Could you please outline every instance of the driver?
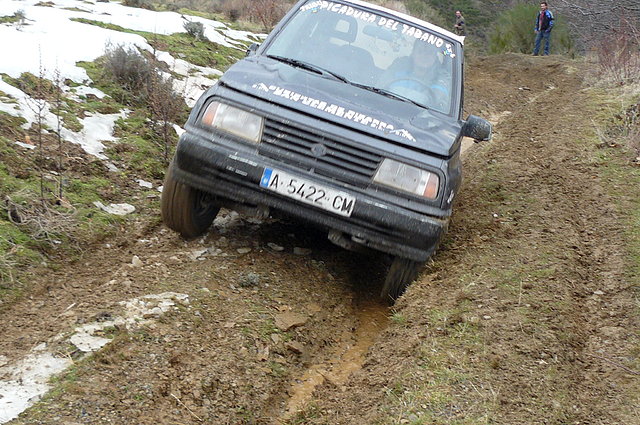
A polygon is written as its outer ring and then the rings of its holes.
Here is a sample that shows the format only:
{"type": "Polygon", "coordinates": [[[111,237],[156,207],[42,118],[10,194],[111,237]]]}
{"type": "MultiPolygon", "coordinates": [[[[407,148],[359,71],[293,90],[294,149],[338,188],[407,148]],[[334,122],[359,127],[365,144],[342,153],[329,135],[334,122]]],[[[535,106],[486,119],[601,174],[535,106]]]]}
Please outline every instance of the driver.
{"type": "Polygon", "coordinates": [[[390,91],[428,105],[438,104],[442,107],[442,102],[448,105],[449,91],[449,85],[442,66],[444,55],[435,46],[420,40],[415,40],[411,55],[399,58],[388,68],[385,87],[390,91]]]}

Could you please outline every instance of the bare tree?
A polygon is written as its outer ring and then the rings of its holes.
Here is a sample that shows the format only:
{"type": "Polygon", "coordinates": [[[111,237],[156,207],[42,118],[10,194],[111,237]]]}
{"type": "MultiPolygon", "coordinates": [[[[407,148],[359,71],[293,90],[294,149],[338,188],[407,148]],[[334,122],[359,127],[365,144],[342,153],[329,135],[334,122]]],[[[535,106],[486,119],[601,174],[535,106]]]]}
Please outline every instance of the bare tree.
{"type": "Polygon", "coordinates": [[[29,97],[27,97],[27,104],[35,115],[36,123],[36,136],[37,150],[36,167],[39,171],[40,177],[40,196],[42,201],[44,198],[44,166],[45,158],[43,144],[44,116],[47,106],[47,94],[44,85],[45,70],[40,56],[39,67],[39,73],[35,80],[35,85],[29,97]]]}
{"type": "Polygon", "coordinates": [[[557,0],[553,3],[555,9],[567,17],[567,22],[573,33],[577,35],[583,47],[589,48],[600,39],[609,35],[613,32],[622,30],[629,31],[629,35],[636,38],[640,37],[640,30],[638,26],[640,19],[640,2],[636,0],[601,0],[596,2],[588,0],[557,0]]]}
{"type": "Polygon", "coordinates": [[[269,31],[282,17],[286,11],[287,5],[280,0],[254,0],[251,4],[250,12],[253,19],[261,23],[265,31],[269,31]]]}
{"type": "Polygon", "coordinates": [[[185,106],[183,98],[174,91],[174,77],[169,73],[163,73],[159,62],[156,57],[154,49],[151,62],[153,70],[150,76],[147,88],[147,99],[153,125],[155,130],[155,123],[160,123],[160,135],[162,139],[163,157],[165,164],[168,164],[169,159],[169,155],[174,144],[174,138],[171,131],[172,124],[178,119],[185,106]]]}
{"type": "Polygon", "coordinates": [[[58,197],[60,201],[63,199],[63,181],[64,177],[63,170],[63,141],[61,133],[62,129],[62,120],[61,116],[62,108],[62,78],[59,69],[56,69],[54,73],[54,84],[55,88],[54,101],[55,107],[57,111],[56,117],[56,135],[58,143],[57,155],[58,159],[58,197]]]}

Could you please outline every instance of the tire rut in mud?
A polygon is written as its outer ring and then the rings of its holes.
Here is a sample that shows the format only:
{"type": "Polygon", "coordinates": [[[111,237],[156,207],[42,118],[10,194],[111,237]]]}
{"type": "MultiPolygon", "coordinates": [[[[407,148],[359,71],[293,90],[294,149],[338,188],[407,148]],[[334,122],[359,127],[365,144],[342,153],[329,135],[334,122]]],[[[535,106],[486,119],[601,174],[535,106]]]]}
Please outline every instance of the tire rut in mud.
{"type": "MultiPolygon", "coordinates": [[[[55,355],[75,357],[72,391],[48,401],[47,408],[37,409],[38,421],[49,424],[57,417],[75,421],[80,410],[88,421],[106,420],[145,423],[142,419],[153,422],[206,420],[221,423],[275,423],[285,421],[308,403],[316,386],[328,382],[339,386],[364,362],[366,351],[386,325],[389,307],[378,299],[385,268],[380,258],[349,253],[327,242],[326,235],[297,224],[271,220],[266,223],[223,210],[207,236],[189,242],[161,227],[148,234],[126,235],[120,242],[96,247],[96,253],[87,252],[83,260],[34,284],[32,296],[1,312],[0,319],[9,325],[2,332],[2,353],[8,364],[28,354],[33,346],[44,342],[55,355]],[[81,355],[59,335],[72,333],[77,326],[125,314],[120,302],[134,298],[168,291],[188,295],[188,302],[156,317],[139,327],[110,329],[112,342],[90,357],[81,355]],[[34,305],[39,311],[34,321],[34,305]]],[[[23,423],[34,423],[28,411],[23,423]]]]}

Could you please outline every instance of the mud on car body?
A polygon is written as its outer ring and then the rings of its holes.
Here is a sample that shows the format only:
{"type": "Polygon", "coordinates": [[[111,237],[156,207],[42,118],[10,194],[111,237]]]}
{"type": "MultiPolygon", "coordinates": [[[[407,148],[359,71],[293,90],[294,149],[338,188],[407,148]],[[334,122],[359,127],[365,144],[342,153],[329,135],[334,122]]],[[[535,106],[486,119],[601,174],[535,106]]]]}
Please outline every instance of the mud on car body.
{"type": "Polygon", "coordinates": [[[265,213],[275,211],[294,216],[326,229],[331,241],[348,249],[366,248],[388,253],[392,259],[382,294],[392,301],[402,293],[434,251],[447,228],[455,197],[461,182],[460,149],[463,136],[486,141],[492,132],[489,123],[474,116],[461,120],[463,101],[463,38],[415,18],[360,1],[299,1],[261,44],[249,47],[247,57],[235,64],[196,102],[167,173],[162,198],[163,222],[186,237],[194,237],[206,231],[222,205],[234,209],[250,207],[265,213]]]}

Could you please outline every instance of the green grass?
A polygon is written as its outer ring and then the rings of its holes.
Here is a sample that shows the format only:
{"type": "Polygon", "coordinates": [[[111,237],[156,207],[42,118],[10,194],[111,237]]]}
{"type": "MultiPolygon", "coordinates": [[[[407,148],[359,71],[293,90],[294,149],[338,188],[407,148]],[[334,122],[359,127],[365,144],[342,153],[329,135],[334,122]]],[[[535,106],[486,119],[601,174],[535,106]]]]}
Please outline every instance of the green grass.
{"type": "Polygon", "coordinates": [[[74,18],[75,21],[117,31],[135,34],[142,36],[152,46],[157,50],[169,52],[172,56],[180,58],[195,65],[217,68],[223,71],[239,59],[245,56],[245,48],[237,49],[220,45],[207,40],[202,41],[198,40],[186,33],[176,33],[169,35],[156,34],[148,32],[131,30],[112,24],[81,18],[74,18]]]}
{"type": "Polygon", "coordinates": [[[22,19],[18,16],[14,15],[8,16],[0,16],[0,24],[10,24],[19,22],[22,19]]]}

